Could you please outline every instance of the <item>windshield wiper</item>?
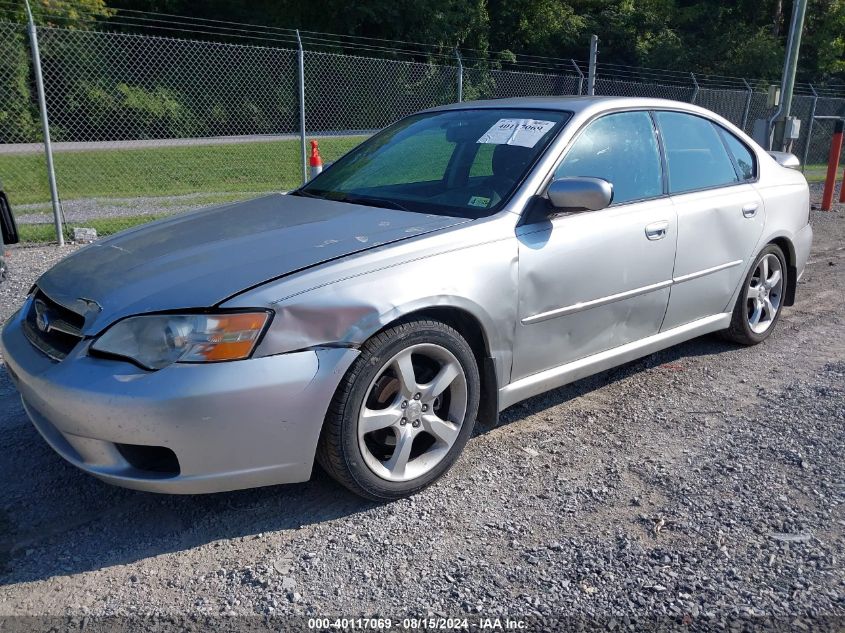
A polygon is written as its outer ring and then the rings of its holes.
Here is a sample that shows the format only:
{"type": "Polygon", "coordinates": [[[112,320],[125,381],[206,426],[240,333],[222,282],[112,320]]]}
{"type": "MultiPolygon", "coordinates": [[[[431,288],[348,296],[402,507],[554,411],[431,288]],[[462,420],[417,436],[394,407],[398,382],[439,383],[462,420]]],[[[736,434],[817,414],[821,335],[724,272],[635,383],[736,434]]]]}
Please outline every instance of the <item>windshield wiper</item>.
{"type": "Polygon", "coordinates": [[[324,199],[322,196],[305,191],[302,189],[296,189],[298,190],[291,191],[288,195],[298,196],[319,199],[324,199]]]}
{"type": "Polygon", "coordinates": [[[373,197],[359,196],[351,196],[347,195],[342,198],[335,198],[336,201],[382,208],[386,208],[411,212],[411,210],[403,205],[395,201],[373,197]]]}
{"type": "Polygon", "coordinates": [[[336,197],[330,193],[329,195],[320,195],[309,192],[302,189],[297,189],[287,195],[299,196],[332,201],[376,207],[382,208],[386,208],[411,212],[411,210],[403,205],[395,201],[374,197],[352,195],[345,195],[341,197],[336,197]]]}

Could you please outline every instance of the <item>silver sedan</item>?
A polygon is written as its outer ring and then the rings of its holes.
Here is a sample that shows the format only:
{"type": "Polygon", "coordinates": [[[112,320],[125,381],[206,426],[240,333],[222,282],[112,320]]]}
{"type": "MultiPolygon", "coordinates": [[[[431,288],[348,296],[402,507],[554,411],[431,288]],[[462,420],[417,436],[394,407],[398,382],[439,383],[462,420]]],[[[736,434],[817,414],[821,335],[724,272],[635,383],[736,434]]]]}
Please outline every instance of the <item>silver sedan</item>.
{"type": "Polygon", "coordinates": [[[40,278],[22,308],[2,329],[2,352],[32,422],[63,458],[109,483],[157,492],[200,493],[308,480],[315,460],[343,485],[369,498],[390,499],[416,492],[444,474],[467,443],[476,420],[491,421],[505,408],[534,395],[706,333],[717,332],[742,345],[758,344],[771,334],[784,307],[791,305],[812,243],[807,182],[785,155],[769,155],[732,124],[705,109],[672,101],[616,98],[533,98],[466,103],[428,110],[401,120],[359,146],[299,190],[166,219],[95,243],[64,260],[40,278]]]}

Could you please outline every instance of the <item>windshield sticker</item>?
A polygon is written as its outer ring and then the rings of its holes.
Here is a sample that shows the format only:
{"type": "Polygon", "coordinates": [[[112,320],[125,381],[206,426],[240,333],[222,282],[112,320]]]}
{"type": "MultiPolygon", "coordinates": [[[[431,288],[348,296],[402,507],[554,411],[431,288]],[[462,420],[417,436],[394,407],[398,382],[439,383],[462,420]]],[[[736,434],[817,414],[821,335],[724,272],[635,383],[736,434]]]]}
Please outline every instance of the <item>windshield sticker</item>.
{"type": "Polygon", "coordinates": [[[469,199],[468,205],[472,207],[486,207],[490,205],[490,198],[486,198],[483,196],[474,196],[469,199]]]}
{"type": "Polygon", "coordinates": [[[472,196],[468,203],[469,206],[478,207],[482,207],[486,208],[490,202],[490,198],[486,197],[478,196],[472,196]]]}
{"type": "Polygon", "coordinates": [[[556,122],[530,119],[499,119],[476,143],[503,145],[512,145],[531,148],[554,126],[556,122]]]}

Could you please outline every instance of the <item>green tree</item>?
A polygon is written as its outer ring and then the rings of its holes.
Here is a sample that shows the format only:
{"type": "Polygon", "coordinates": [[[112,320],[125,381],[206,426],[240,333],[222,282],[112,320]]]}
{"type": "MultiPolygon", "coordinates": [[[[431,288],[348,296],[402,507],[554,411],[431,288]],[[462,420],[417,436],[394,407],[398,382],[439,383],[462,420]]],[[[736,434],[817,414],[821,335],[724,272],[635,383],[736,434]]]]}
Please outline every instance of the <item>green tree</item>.
{"type": "MultiPolygon", "coordinates": [[[[160,12],[286,28],[435,44],[444,55],[460,44],[467,57],[484,57],[487,51],[513,51],[518,61],[528,61],[527,55],[585,59],[589,34],[599,34],[601,62],[770,79],[779,77],[794,0],[526,0],[370,0],[361,3],[344,0],[253,0],[246,2],[220,0],[105,0],[109,7],[160,12]]],[[[845,0],[810,0],[799,68],[802,81],[845,80],[845,0]]],[[[51,6],[67,5],[62,11],[83,16],[102,15],[102,0],[38,0],[51,6]]],[[[390,55],[386,52],[373,49],[361,51],[373,55],[390,55]]],[[[369,45],[389,47],[390,43],[374,41],[369,45]]]]}
{"type": "MultiPolygon", "coordinates": [[[[36,23],[40,24],[60,26],[66,28],[84,28],[90,24],[91,20],[110,16],[113,12],[106,6],[105,0],[30,0],[30,6],[36,23]]],[[[18,22],[26,22],[25,4],[22,0],[17,7],[0,8],[0,19],[18,22]]]]}
{"type": "Polygon", "coordinates": [[[845,80],[845,0],[811,0],[808,9],[799,65],[800,78],[804,81],[827,81],[834,79],[845,80]]]}

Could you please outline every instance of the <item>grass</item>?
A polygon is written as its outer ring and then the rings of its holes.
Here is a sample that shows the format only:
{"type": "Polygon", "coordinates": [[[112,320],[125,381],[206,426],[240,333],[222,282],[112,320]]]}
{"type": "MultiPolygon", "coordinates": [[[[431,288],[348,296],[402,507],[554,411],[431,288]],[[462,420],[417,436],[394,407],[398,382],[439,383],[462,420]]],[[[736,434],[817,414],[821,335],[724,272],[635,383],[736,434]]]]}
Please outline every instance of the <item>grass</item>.
{"type": "Polygon", "coordinates": [[[827,171],[827,164],[810,164],[805,166],[804,170],[804,174],[809,183],[814,183],[825,182],[827,171]]]}
{"type": "MultiPolygon", "coordinates": [[[[299,184],[301,177],[300,149],[299,140],[290,140],[201,146],[56,152],[54,156],[59,193],[63,200],[86,198],[131,198],[223,193],[227,195],[289,189],[299,184]]],[[[46,169],[43,154],[0,155],[0,170],[5,188],[14,205],[50,202],[50,198],[45,175],[46,169]]],[[[364,136],[319,139],[323,161],[334,160],[362,141],[364,136]]]]}

